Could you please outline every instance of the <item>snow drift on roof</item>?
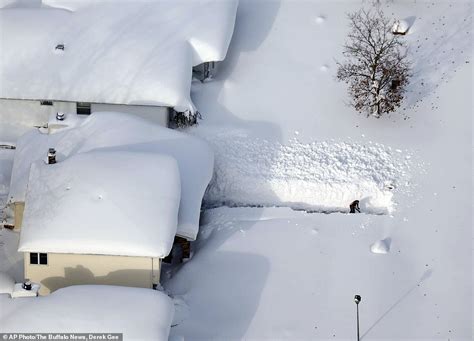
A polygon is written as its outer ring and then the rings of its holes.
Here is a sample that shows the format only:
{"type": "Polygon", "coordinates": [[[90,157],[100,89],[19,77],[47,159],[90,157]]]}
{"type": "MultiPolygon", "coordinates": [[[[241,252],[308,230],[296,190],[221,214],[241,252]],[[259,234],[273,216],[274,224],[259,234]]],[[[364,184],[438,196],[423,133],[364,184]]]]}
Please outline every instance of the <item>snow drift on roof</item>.
{"type": "Polygon", "coordinates": [[[47,333],[55,332],[62,333],[124,333],[124,340],[168,340],[169,333],[174,311],[173,303],[169,297],[158,291],[149,289],[108,286],[81,285],[62,288],[47,296],[28,299],[12,299],[7,295],[0,295],[0,321],[0,332],[47,333]]]}
{"type": "Polygon", "coordinates": [[[195,239],[199,229],[199,221],[201,204],[204,193],[212,177],[214,161],[213,153],[208,144],[201,139],[181,132],[156,125],[136,116],[128,114],[107,112],[98,112],[91,115],[76,127],[68,130],[59,130],[56,134],[49,135],[36,131],[29,132],[18,140],[13,167],[9,197],[11,202],[20,202],[25,201],[25,195],[28,183],[28,177],[31,163],[37,160],[46,159],[47,150],[51,147],[56,148],[59,162],[72,155],[100,148],[116,149],[169,155],[177,160],[181,179],[181,200],[179,210],[177,234],[187,238],[195,239]]]}
{"type": "Polygon", "coordinates": [[[29,180],[19,251],[26,252],[39,252],[95,254],[158,257],[162,258],[169,254],[176,233],[180,194],[179,170],[175,159],[168,156],[147,153],[115,151],[91,151],[74,155],[56,164],[47,164],[40,160],[32,164],[29,180]]]}
{"type": "Polygon", "coordinates": [[[0,2],[0,10],[2,57],[0,61],[0,98],[56,100],[124,104],[159,105],[175,107],[179,111],[195,110],[190,97],[192,67],[207,61],[219,61],[225,58],[233,31],[238,0],[169,1],[165,0],[113,2],[46,0],[33,5],[23,2],[0,2]]]}

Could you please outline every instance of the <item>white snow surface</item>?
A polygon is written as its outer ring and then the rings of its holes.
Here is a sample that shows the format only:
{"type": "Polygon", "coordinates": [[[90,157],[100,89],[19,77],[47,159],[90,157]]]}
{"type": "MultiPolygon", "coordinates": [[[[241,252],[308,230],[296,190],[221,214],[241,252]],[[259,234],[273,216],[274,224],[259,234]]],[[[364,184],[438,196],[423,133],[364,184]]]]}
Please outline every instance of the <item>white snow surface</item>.
{"type": "MultiPolygon", "coordinates": [[[[413,62],[413,76],[402,108],[395,113],[375,119],[359,115],[346,105],[346,85],[335,82],[335,59],[339,61],[348,30],[345,13],[372,5],[372,1],[292,1],[240,0],[236,28],[228,54],[213,82],[193,85],[193,100],[204,118],[197,129],[209,140],[231,140],[243,131],[250,140],[266,140],[273,145],[271,151],[289,146],[296,133],[301,144],[323,143],[368,146],[372,143],[400,154],[401,160],[409,157],[411,161],[406,188],[413,193],[409,197],[398,191],[404,183],[399,181],[392,198],[397,208],[391,215],[345,214],[307,214],[284,208],[221,208],[206,212],[202,234],[195,245],[195,256],[169,281],[163,273],[164,286],[177,298],[185,312],[175,320],[180,324],[172,332],[173,339],[291,339],[353,340],[356,334],[354,294],[361,294],[361,335],[364,340],[472,340],[473,275],[472,268],[472,1],[380,1],[382,9],[396,20],[402,18],[411,24],[410,34],[402,37],[409,43],[409,55],[413,62]],[[390,253],[383,255],[371,253],[370,247],[374,242],[391,238],[390,253]]],[[[253,169],[247,160],[248,151],[244,148],[241,157],[234,155],[232,166],[253,169]]],[[[14,233],[3,235],[10,251],[14,233]]],[[[20,262],[3,267],[22,267],[20,262]]],[[[271,155],[260,158],[273,160],[271,155]]]]}
{"type": "Polygon", "coordinates": [[[88,285],[84,286],[73,286],[60,289],[48,296],[34,298],[12,299],[7,295],[0,295],[0,321],[0,332],[29,333],[49,333],[53,332],[64,333],[123,333],[124,340],[168,340],[169,333],[174,311],[171,299],[160,291],[147,289],[112,286],[99,286],[88,285]]]}
{"type": "Polygon", "coordinates": [[[386,239],[379,240],[375,242],[371,245],[370,249],[372,253],[381,254],[386,254],[391,251],[390,250],[391,239],[390,238],[386,238],[386,239]]]}
{"type": "MultiPolygon", "coordinates": [[[[216,175],[221,174],[223,180],[207,198],[212,202],[234,197],[229,189],[240,180],[224,174],[254,174],[260,188],[271,188],[273,179],[260,174],[270,174],[276,160],[288,158],[283,164],[293,165],[293,157],[282,154],[285,149],[300,155],[300,144],[317,155],[325,154],[323,150],[312,150],[311,145],[324,143],[336,147],[347,144],[365,157],[364,148],[376,145],[380,151],[364,164],[380,165],[378,157],[392,151],[387,163],[397,165],[388,178],[396,180],[392,201],[397,207],[390,215],[348,214],[306,214],[285,208],[270,209],[252,208],[218,208],[205,213],[205,225],[196,245],[194,258],[183,266],[164,286],[188,306],[188,310],[172,333],[187,340],[222,339],[354,340],[356,335],[354,294],[361,294],[361,335],[363,340],[472,340],[473,275],[472,242],[472,95],[473,91],[472,60],[473,1],[378,1],[386,16],[410,22],[409,34],[399,37],[409,44],[408,54],[413,64],[413,74],[402,107],[394,113],[377,119],[358,114],[348,105],[346,84],[336,82],[337,61],[342,59],[342,48],[349,30],[346,13],[373,6],[374,1],[292,1],[240,0],[236,27],[228,55],[214,81],[203,85],[194,83],[192,96],[204,119],[193,133],[205,137],[216,151],[216,175]],[[373,254],[370,248],[376,241],[391,239],[389,254],[373,254]],[[231,148],[233,141],[242,148],[231,148]]],[[[272,195],[265,203],[279,206],[282,200],[272,195]]],[[[308,182],[292,189],[305,193],[308,182]]],[[[303,168],[292,174],[304,172],[308,164],[302,161],[303,168]]],[[[328,182],[334,178],[334,173],[328,171],[328,182]]],[[[253,194],[254,181],[247,188],[253,194]]],[[[341,152],[332,147],[332,152],[339,156],[341,152]]],[[[294,182],[290,175],[284,182],[294,182]]],[[[373,184],[383,184],[376,177],[373,184]]]]}
{"type": "Polygon", "coordinates": [[[79,125],[71,129],[58,131],[53,135],[44,134],[37,130],[27,133],[18,140],[12,172],[9,198],[10,202],[24,201],[28,182],[30,167],[33,162],[41,159],[45,160],[48,148],[52,147],[56,149],[59,163],[72,155],[97,149],[110,150],[124,150],[132,152],[143,152],[153,154],[157,153],[173,157],[178,162],[181,187],[181,199],[179,210],[177,234],[187,238],[195,239],[199,229],[199,221],[202,199],[213,173],[213,152],[203,140],[181,132],[162,127],[130,114],[102,112],[92,114],[79,125]]]}
{"type": "Polygon", "coordinates": [[[159,105],[173,107],[180,111],[195,109],[190,97],[192,67],[207,61],[222,61],[225,57],[233,31],[238,0],[173,1],[165,0],[105,2],[88,1],[45,0],[41,1],[0,2],[0,9],[2,58],[0,58],[0,98],[56,100],[121,104],[159,105]],[[60,44],[64,44],[64,50],[55,49],[60,44]]]}
{"type": "Polygon", "coordinates": [[[47,164],[40,160],[32,164],[30,174],[20,241],[18,251],[23,252],[40,252],[94,254],[152,257],[164,258],[169,254],[176,233],[180,194],[180,184],[179,171],[176,160],[168,156],[146,153],[96,150],[74,155],[56,164],[47,164]]]}
{"type": "MultiPolygon", "coordinates": [[[[171,279],[162,279],[166,290],[173,296],[183,301],[175,319],[179,323],[170,333],[178,340],[243,340],[354,340],[356,333],[356,309],[353,298],[356,293],[362,296],[360,307],[360,334],[363,340],[434,340],[441,339],[470,340],[472,322],[470,308],[469,259],[445,257],[450,247],[445,244],[462,240],[464,235],[457,235],[460,228],[458,221],[455,226],[442,224],[423,227],[423,236],[415,237],[420,232],[405,222],[403,226],[398,219],[383,215],[349,214],[312,214],[294,211],[288,208],[232,208],[222,207],[206,211],[194,255],[171,279]],[[393,239],[392,251],[384,256],[369,252],[372,241],[384,239],[388,233],[393,239]]],[[[424,219],[427,209],[424,205],[418,219],[424,219]]],[[[461,251],[463,258],[472,256],[463,247],[461,251]]]]}
{"type": "Polygon", "coordinates": [[[359,144],[354,142],[330,141],[303,143],[297,139],[292,139],[286,144],[276,143],[260,138],[254,138],[244,131],[232,130],[216,134],[213,129],[198,128],[194,132],[208,141],[215,151],[216,157],[215,175],[205,198],[209,206],[229,205],[266,206],[290,206],[294,208],[329,212],[334,211],[349,211],[349,205],[356,199],[360,201],[360,207],[364,212],[376,214],[389,214],[394,211],[395,205],[392,199],[395,191],[400,193],[409,191],[406,185],[411,164],[409,153],[404,153],[378,143],[359,144]]]}

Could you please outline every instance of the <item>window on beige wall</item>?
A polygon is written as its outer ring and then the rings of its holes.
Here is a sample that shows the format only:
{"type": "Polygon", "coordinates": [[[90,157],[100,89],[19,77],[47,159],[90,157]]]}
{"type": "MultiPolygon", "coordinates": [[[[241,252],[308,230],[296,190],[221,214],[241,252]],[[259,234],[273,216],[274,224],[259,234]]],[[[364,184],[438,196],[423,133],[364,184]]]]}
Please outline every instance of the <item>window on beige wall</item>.
{"type": "Polygon", "coordinates": [[[48,263],[48,258],[46,253],[30,253],[30,264],[43,265],[47,265],[48,263]]]}

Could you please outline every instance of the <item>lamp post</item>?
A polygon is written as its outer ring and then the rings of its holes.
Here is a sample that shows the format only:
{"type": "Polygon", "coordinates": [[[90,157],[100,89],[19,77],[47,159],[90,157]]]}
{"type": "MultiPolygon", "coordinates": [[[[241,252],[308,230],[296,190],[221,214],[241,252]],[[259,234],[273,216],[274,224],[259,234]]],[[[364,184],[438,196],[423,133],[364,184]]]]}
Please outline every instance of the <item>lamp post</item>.
{"type": "Polygon", "coordinates": [[[361,296],[359,295],[355,295],[354,300],[355,304],[356,302],[357,312],[357,341],[360,341],[359,324],[359,309],[358,307],[361,300],[361,296]]]}

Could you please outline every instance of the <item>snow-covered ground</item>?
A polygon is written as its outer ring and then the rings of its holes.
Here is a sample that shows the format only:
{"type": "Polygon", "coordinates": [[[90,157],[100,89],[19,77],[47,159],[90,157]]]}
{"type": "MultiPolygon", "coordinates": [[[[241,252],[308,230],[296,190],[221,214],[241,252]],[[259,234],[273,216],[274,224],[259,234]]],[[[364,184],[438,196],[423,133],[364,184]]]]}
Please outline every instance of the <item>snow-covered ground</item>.
{"type": "MultiPolygon", "coordinates": [[[[431,340],[442,337],[470,337],[469,302],[465,302],[467,317],[460,313],[462,306],[461,294],[468,296],[467,291],[449,295],[443,290],[455,285],[455,279],[448,275],[450,262],[437,253],[427,251],[432,247],[423,244],[421,240],[410,240],[406,233],[394,233],[396,222],[383,216],[332,214],[310,214],[283,208],[218,208],[206,212],[202,230],[194,258],[168,282],[167,289],[188,305],[178,310],[177,320],[185,320],[171,331],[173,335],[181,335],[188,339],[324,339],[355,339],[355,305],[352,299],[356,293],[361,295],[361,334],[364,339],[424,339],[431,340]],[[390,253],[386,255],[375,255],[369,251],[372,242],[389,237],[390,253]]],[[[438,234],[433,227],[424,238],[435,244],[438,234]]],[[[410,229],[407,223],[398,230],[410,229]]]]}
{"type": "Polygon", "coordinates": [[[471,340],[473,327],[472,260],[472,3],[468,1],[381,1],[386,15],[409,22],[411,27],[407,37],[414,74],[404,105],[398,112],[380,119],[366,118],[345,105],[345,86],[335,81],[336,66],[348,28],[344,13],[361,8],[361,1],[259,1],[241,0],[228,57],[214,82],[194,85],[193,99],[204,118],[199,127],[189,130],[208,140],[216,151],[216,173],[206,199],[210,207],[223,203],[229,206],[286,206],[327,211],[346,209],[352,197],[376,197],[377,210],[363,208],[364,213],[378,213],[384,207],[389,215],[308,214],[281,208],[219,208],[206,212],[204,226],[192,260],[183,266],[164,286],[180,299],[181,321],[171,334],[188,339],[354,339],[356,332],[354,294],[361,294],[361,335],[363,339],[420,340],[471,340]],[[389,196],[383,196],[387,185],[395,185],[389,196]]]}

